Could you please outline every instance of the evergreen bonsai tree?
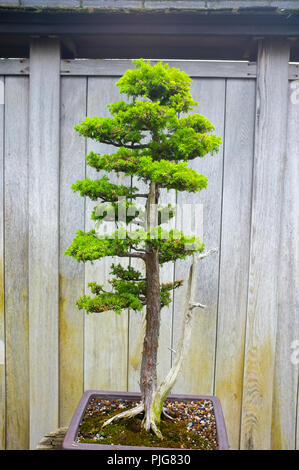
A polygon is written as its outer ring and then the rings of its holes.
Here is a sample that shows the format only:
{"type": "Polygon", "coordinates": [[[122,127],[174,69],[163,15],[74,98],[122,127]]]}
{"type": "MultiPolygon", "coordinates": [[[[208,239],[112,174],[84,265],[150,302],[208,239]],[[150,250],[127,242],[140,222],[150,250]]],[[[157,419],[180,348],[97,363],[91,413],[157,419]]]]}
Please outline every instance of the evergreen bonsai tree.
{"type": "Polygon", "coordinates": [[[159,426],[162,414],[167,414],[163,404],[175,381],[190,337],[190,323],[192,308],[203,306],[193,301],[195,290],[194,273],[196,262],[191,265],[188,283],[186,304],[182,335],[173,366],[164,381],[158,387],[157,380],[157,357],[161,308],[171,302],[171,290],[179,287],[183,281],[178,281],[161,284],[159,278],[159,266],[192,255],[195,262],[206,255],[202,240],[195,236],[188,236],[177,230],[167,230],[161,226],[174,215],[174,208],[158,206],[160,189],[165,188],[179,191],[198,192],[207,187],[207,178],[188,166],[188,161],[218,151],[221,139],[213,134],[214,127],[204,116],[197,114],[187,114],[197,104],[192,98],[190,91],[191,80],[186,73],[160,62],[153,66],[141,59],[133,61],[136,69],[127,71],[117,83],[121,93],[125,94],[129,100],[116,102],[108,105],[111,117],[87,117],[80,125],[74,126],[80,135],[116,147],[113,154],[100,154],[92,152],[86,157],[88,165],[99,171],[115,172],[136,177],[147,184],[148,190],[146,194],[140,194],[137,187],[113,184],[106,175],[94,180],[87,178],[74,184],[72,190],[101,203],[92,213],[92,219],[100,223],[112,213],[117,215],[125,210],[124,224],[118,224],[114,233],[99,235],[95,229],[88,232],[79,231],[65,253],[81,262],[94,261],[107,256],[142,259],[145,264],[145,276],[132,266],[124,267],[120,264],[111,264],[111,291],[107,291],[95,282],[88,284],[93,296],[84,295],[76,302],[79,308],[89,312],[113,311],[119,315],[124,308],[140,312],[146,305],[146,328],[143,347],[140,382],[141,402],[137,407],[119,414],[108,420],[105,424],[124,417],[132,417],[143,412],[143,428],[162,438],[159,426]],[[144,215],[136,202],[138,197],[147,198],[144,215]]]}

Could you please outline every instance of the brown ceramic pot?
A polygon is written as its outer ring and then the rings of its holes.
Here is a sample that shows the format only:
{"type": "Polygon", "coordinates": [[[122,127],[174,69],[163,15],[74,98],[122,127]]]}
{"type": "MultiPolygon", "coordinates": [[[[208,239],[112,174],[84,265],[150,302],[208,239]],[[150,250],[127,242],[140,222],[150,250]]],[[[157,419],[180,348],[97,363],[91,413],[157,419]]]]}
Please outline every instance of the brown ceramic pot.
{"type": "MultiPolygon", "coordinates": [[[[157,447],[126,446],[120,445],[110,445],[79,443],[76,440],[80,424],[91,396],[109,400],[122,399],[136,401],[140,397],[140,393],[126,392],[119,392],[103,391],[89,390],[84,393],[74,414],[63,443],[63,449],[68,450],[152,450],[166,450],[165,448],[157,447]]],[[[229,447],[225,423],[220,402],[218,398],[213,396],[189,395],[175,394],[169,396],[167,400],[183,401],[193,401],[205,399],[213,402],[216,423],[218,447],[219,450],[228,450],[229,447]]],[[[174,448],[168,450],[175,450],[174,448]]]]}

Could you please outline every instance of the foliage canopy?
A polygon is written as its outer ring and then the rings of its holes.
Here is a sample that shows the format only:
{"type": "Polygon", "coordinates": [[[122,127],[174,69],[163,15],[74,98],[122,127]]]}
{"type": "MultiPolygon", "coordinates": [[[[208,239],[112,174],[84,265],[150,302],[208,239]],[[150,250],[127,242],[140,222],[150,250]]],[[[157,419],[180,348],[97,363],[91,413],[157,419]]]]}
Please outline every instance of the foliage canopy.
{"type": "MultiPolygon", "coordinates": [[[[185,73],[160,62],[153,66],[148,62],[141,59],[133,61],[135,69],[127,70],[117,83],[121,93],[127,96],[128,102],[122,100],[108,105],[111,117],[88,117],[74,128],[80,135],[117,148],[112,154],[89,153],[86,158],[88,165],[98,171],[107,172],[94,181],[88,178],[76,182],[72,187],[73,191],[94,201],[100,200],[105,207],[99,216],[95,207],[91,217],[100,224],[112,211],[117,215],[124,206],[126,210],[130,208],[133,215],[125,217],[125,226],[118,226],[114,232],[108,235],[101,236],[94,230],[87,232],[79,231],[65,253],[82,262],[93,261],[107,256],[132,257],[144,259],[147,253],[157,249],[159,264],[183,258],[204,249],[203,242],[197,236],[188,236],[177,230],[165,230],[162,226],[162,216],[163,208],[159,208],[156,226],[150,227],[140,223],[140,211],[136,204],[137,197],[145,196],[138,193],[138,188],[115,184],[110,181],[107,173],[114,172],[136,177],[149,185],[154,182],[158,194],[159,188],[174,189],[178,191],[199,192],[207,186],[207,178],[190,167],[189,161],[218,151],[221,139],[214,134],[214,126],[202,115],[195,113],[185,116],[180,115],[192,110],[197,104],[192,98],[190,91],[191,78],[185,73]]],[[[147,302],[147,284],[141,273],[130,266],[126,268],[112,264],[111,269],[112,278],[110,282],[112,290],[107,293],[102,286],[95,283],[88,284],[93,296],[84,295],[77,302],[78,307],[89,312],[100,312],[113,310],[117,313],[129,308],[139,312],[147,302]]],[[[170,291],[182,285],[182,280],[160,285],[161,306],[170,304],[170,291]]],[[[173,217],[174,211],[169,211],[169,218],[173,217]]]]}

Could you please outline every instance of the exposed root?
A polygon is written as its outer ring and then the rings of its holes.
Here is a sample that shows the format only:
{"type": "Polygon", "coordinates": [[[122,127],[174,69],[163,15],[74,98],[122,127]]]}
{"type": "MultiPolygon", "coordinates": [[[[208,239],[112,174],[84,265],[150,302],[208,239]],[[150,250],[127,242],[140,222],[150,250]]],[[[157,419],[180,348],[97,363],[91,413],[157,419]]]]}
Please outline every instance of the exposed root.
{"type": "MultiPolygon", "coordinates": [[[[117,414],[107,420],[102,424],[102,428],[110,424],[115,421],[126,418],[129,419],[134,417],[140,414],[144,411],[144,405],[145,404],[141,403],[140,404],[133,408],[117,414]]],[[[156,436],[160,439],[163,439],[163,436],[159,429],[153,420],[150,420],[147,424],[148,429],[146,429],[145,422],[145,418],[142,423],[143,428],[147,430],[148,431],[152,430],[156,436]]],[[[171,419],[173,419],[169,416],[166,416],[171,419]]]]}
{"type": "Polygon", "coordinates": [[[162,434],[158,427],[157,426],[154,422],[155,421],[151,421],[151,426],[150,424],[151,429],[158,438],[162,440],[163,439],[164,439],[162,434]]]}
{"type": "Polygon", "coordinates": [[[149,432],[152,430],[155,435],[160,439],[164,439],[164,438],[161,432],[155,422],[149,409],[147,414],[145,414],[145,415],[142,422],[142,427],[145,431],[149,432]]]}
{"type": "Polygon", "coordinates": [[[163,407],[162,410],[162,415],[166,417],[166,418],[171,420],[175,420],[175,418],[171,416],[167,413],[167,411],[165,407],[163,407]]]}
{"type": "Polygon", "coordinates": [[[107,420],[103,423],[102,427],[104,427],[110,424],[114,421],[115,421],[126,418],[132,418],[135,416],[136,416],[144,411],[144,405],[145,404],[141,403],[140,404],[133,408],[129,410],[124,411],[115,415],[107,420]]]}

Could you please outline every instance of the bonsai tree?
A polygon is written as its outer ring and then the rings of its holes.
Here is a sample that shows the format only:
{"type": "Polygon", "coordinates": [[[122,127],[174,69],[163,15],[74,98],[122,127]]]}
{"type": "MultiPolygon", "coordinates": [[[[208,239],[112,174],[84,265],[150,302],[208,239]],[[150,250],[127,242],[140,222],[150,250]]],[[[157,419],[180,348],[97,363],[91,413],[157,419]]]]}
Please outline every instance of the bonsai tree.
{"type": "Polygon", "coordinates": [[[158,205],[160,188],[174,189],[178,191],[199,192],[207,186],[207,178],[188,166],[188,161],[208,154],[212,154],[218,150],[221,139],[213,134],[214,127],[205,117],[196,113],[187,114],[197,104],[192,98],[190,91],[191,80],[186,73],[160,62],[153,66],[141,59],[133,61],[135,69],[127,71],[116,84],[129,100],[116,102],[108,105],[111,117],[88,117],[75,128],[80,135],[115,147],[114,153],[108,154],[91,153],[86,157],[88,165],[99,171],[115,172],[136,177],[147,184],[148,192],[140,194],[137,187],[113,184],[106,175],[94,180],[87,178],[73,184],[72,189],[94,201],[100,200],[101,204],[95,206],[91,218],[100,225],[105,220],[117,220],[121,213],[125,215],[112,233],[101,234],[95,229],[88,232],[79,231],[65,253],[81,262],[94,261],[107,256],[141,259],[145,265],[145,274],[131,266],[125,268],[120,264],[111,264],[111,292],[95,282],[88,284],[93,296],[83,295],[77,302],[78,308],[90,312],[114,311],[118,315],[125,309],[140,311],[146,306],[146,328],[143,346],[140,381],[141,397],[140,404],[107,420],[104,425],[121,418],[128,418],[144,412],[142,427],[162,438],[159,426],[162,414],[167,414],[163,404],[177,377],[190,337],[190,324],[193,307],[204,307],[195,301],[195,279],[193,275],[198,260],[206,255],[202,240],[194,235],[184,235],[180,230],[168,230],[162,225],[175,215],[175,208],[170,206],[162,207],[158,205]],[[181,287],[183,280],[160,284],[159,267],[165,263],[188,257],[193,256],[188,282],[182,335],[173,366],[164,381],[158,387],[157,380],[157,358],[161,308],[171,302],[171,290],[181,287]],[[144,212],[137,203],[137,198],[146,198],[146,204],[144,212]]]}

